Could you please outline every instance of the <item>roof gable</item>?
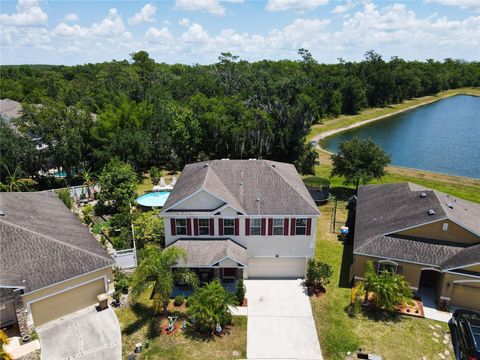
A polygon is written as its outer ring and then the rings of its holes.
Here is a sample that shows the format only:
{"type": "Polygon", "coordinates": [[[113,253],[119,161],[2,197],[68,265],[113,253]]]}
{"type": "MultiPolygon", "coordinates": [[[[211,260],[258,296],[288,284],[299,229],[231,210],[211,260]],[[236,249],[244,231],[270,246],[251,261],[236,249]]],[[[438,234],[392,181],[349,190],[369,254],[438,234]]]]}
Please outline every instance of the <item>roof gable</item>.
{"type": "Polygon", "coordinates": [[[293,165],[265,160],[213,160],[213,161],[186,165],[184,170],[165,205],[163,212],[170,210],[175,203],[179,202],[191,193],[193,188],[197,190],[201,188],[223,200],[230,206],[241,213],[252,215],[319,215],[319,211],[299,175],[293,165]]]}

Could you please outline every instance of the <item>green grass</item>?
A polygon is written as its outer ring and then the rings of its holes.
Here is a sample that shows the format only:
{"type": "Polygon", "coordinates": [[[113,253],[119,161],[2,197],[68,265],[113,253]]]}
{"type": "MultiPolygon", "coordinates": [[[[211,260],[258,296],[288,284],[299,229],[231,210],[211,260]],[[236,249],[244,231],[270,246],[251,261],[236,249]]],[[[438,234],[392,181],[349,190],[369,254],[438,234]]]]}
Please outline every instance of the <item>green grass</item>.
{"type": "MultiPolygon", "coordinates": [[[[365,351],[381,355],[386,360],[420,359],[425,356],[429,359],[437,359],[439,353],[447,349],[453,354],[451,347],[433,341],[433,330],[429,327],[438,324],[441,328],[435,331],[442,336],[449,330],[447,324],[425,319],[405,316],[393,316],[387,313],[379,312],[366,312],[356,317],[350,317],[346,311],[350,298],[350,288],[348,284],[349,269],[351,261],[351,247],[345,246],[337,239],[337,235],[330,232],[330,222],[333,206],[332,202],[320,208],[322,215],[317,226],[317,235],[316,258],[331,265],[334,271],[332,281],[328,286],[326,294],[311,298],[312,307],[323,355],[326,360],[339,359],[345,359],[347,351],[353,352],[361,348],[365,351]]],[[[346,219],[345,202],[339,202],[337,213],[339,219],[346,219]]]]}
{"type": "Polygon", "coordinates": [[[433,102],[448,97],[463,94],[478,96],[480,96],[480,88],[461,88],[459,89],[448,90],[433,96],[427,96],[404,101],[403,103],[391,105],[381,108],[372,108],[366,109],[355,115],[343,115],[337,118],[331,119],[322,119],[323,124],[317,124],[312,127],[310,132],[307,137],[308,141],[323,132],[348,126],[358,122],[378,117],[384,116],[416,106],[433,102]]]}
{"type": "MultiPolygon", "coordinates": [[[[246,358],[247,328],[247,317],[243,316],[233,317],[233,325],[226,329],[226,335],[220,337],[200,336],[194,333],[177,331],[176,333],[167,335],[158,333],[160,325],[168,321],[152,310],[152,303],[146,294],[139,298],[138,302],[128,307],[115,310],[121,326],[122,336],[123,359],[132,354],[136,343],[141,342],[144,348],[138,359],[170,359],[184,359],[201,360],[246,358]]],[[[173,307],[173,300],[169,307],[169,311],[181,319],[185,317],[185,306],[173,307]]]]}
{"type": "MultiPolygon", "coordinates": [[[[474,202],[480,203],[480,180],[425,171],[413,169],[397,167],[388,167],[386,176],[379,180],[374,180],[370,182],[371,184],[380,183],[413,182],[423,186],[443,192],[474,202]]],[[[330,180],[332,192],[335,195],[339,194],[347,196],[352,195],[354,190],[352,186],[343,185],[344,178],[337,176],[330,178],[332,168],[329,154],[323,151],[319,151],[319,157],[320,165],[315,167],[315,175],[330,180]]]]}

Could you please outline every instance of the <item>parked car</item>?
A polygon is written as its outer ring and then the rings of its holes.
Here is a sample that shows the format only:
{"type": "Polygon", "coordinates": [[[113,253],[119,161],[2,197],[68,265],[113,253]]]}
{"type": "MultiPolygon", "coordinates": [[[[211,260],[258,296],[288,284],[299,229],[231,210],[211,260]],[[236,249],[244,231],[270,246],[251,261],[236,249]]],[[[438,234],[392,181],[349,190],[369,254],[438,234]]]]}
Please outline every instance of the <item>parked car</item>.
{"type": "Polygon", "coordinates": [[[457,360],[480,360],[480,312],[473,311],[462,309],[456,309],[449,324],[451,330],[452,342],[457,360]]]}

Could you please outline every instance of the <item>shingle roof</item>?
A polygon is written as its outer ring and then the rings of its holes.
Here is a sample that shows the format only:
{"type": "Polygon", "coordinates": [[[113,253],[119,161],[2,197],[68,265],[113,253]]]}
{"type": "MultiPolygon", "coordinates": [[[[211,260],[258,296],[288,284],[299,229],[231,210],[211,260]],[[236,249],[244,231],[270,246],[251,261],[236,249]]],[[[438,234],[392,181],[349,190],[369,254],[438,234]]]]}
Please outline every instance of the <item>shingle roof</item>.
{"type": "Polygon", "coordinates": [[[249,215],[318,215],[319,211],[294,166],[289,164],[264,160],[212,160],[214,161],[203,162],[186,165],[181,175],[163,208],[165,213],[171,207],[183,199],[201,189],[205,190],[224,201],[236,210],[249,215]]]}
{"type": "Polygon", "coordinates": [[[444,268],[463,266],[480,261],[480,246],[469,246],[462,244],[401,237],[392,234],[405,229],[448,218],[472,231],[480,233],[480,205],[456,198],[446,194],[428,189],[416,184],[406,183],[374,185],[363,186],[358,189],[355,226],[354,253],[428,264],[444,268]],[[433,210],[434,214],[429,214],[429,210],[433,210]]]}
{"type": "Polygon", "coordinates": [[[187,261],[185,264],[183,261],[179,263],[180,266],[193,267],[212,266],[227,257],[240,264],[245,265],[247,264],[247,249],[230,239],[226,238],[221,239],[180,239],[169,245],[168,247],[176,247],[184,249],[187,254],[187,261]]]}
{"type": "Polygon", "coordinates": [[[0,217],[0,252],[2,260],[0,264],[0,286],[24,286],[27,293],[49,285],[77,276],[109,266],[113,266],[113,260],[101,246],[92,236],[88,230],[64,204],[52,193],[0,193],[0,209],[4,210],[5,216],[0,217]]]}

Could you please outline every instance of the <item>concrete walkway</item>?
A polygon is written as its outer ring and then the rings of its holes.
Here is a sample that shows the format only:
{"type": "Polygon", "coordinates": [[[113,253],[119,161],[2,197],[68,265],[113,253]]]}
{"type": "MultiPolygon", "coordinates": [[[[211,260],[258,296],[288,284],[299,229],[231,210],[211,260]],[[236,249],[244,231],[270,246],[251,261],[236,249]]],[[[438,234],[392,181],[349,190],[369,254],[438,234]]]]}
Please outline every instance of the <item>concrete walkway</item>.
{"type": "Polygon", "coordinates": [[[121,335],[119,322],[113,310],[109,308],[98,313],[93,306],[72,314],[59,320],[46,324],[37,328],[42,349],[41,356],[42,360],[64,360],[68,359],[95,360],[117,360],[121,359],[121,335]]]}
{"type": "Polygon", "coordinates": [[[247,288],[248,310],[247,356],[250,359],[322,359],[321,352],[309,299],[305,293],[302,284],[302,280],[245,280],[246,290],[247,288]]]}
{"type": "Polygon", "coordinates": [[[435,296],[433,289],[424,287],[419,289],[418,294],[421,297],[423,305],[424,313],[425,318],[447,323],[448,323],[452,316],[453,313],[440,311],[436,309],[436,305],[434,300],[435,296]]]}

